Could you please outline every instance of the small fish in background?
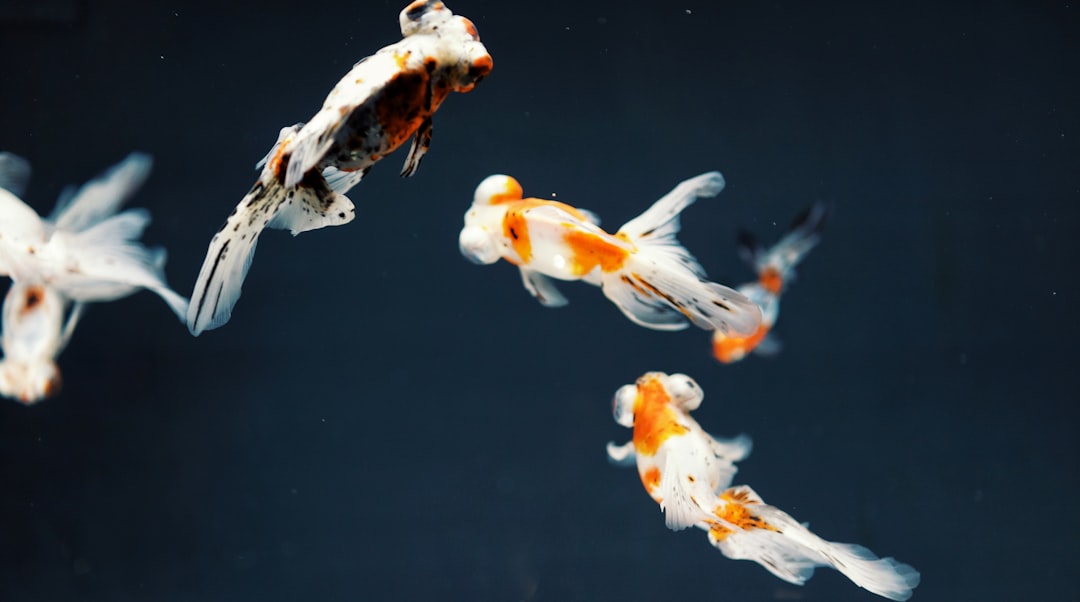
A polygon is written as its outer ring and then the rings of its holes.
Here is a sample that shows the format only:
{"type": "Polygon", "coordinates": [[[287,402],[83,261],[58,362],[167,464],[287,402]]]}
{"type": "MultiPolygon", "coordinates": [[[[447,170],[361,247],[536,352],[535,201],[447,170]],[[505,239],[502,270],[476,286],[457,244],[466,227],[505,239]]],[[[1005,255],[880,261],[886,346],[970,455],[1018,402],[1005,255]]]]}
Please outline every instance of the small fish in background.
{"type": "Polygon", "coordinates": [[[45,220],[19,198],[30,178],[30,165],[24,160],[10,153],[0,153],[0,276],[9,276],[13,282],[4,301],[0,345],[5,356],[0,361],[0,394],[30,404],[56,393],[61,377],[54,361],[68,343],[85,303],[110,301],[124,297],[145,288],[158,294],[181,321],[187,313],[187,300],[166,286],[163,271],[166,255],[163,249],[149,249],[137,241],[149,223],[150,214],[141,208],[115,213],[149,176],[151,157],[135,152],[105,173],[81,187],[65,191],[51,215],[45,220]]]}
{"type": "Polygon", "coordinates": [[[717,196],[726,183],[719,172],[709,172],[682,182],[642,214],[623,225],[614,235],[600,229],[596,215],[557,201],[523,197],[522,187],[514,178],[504,175],[491,175],[479,184],[458,240],[463,256],[476,264],[491,264],[503,259],[519,267],[524,287],[545,307],[560,307],[568,302],[551,280],[579,280],[601,287],[603,292],[632,322],[657,330],[681,330],[691,323],[704,329],[721,331],[736,336],[748,336],[757,330],[761,311],[748,297],[728,287],[708,281],[696,259],[677,240],[680,213],[699,198],[717,196]]]}
{"type": "Polygon", "coordinates": [[[784,237],[769,249],[764,249],[748,231],[739,231],[739,253],[741,258],[751,266],[758,275],[758,280],[740,286],[736,289],[760,306],[762,319],[757,331],[749,336],[737,337],[718,330],[714,332],[712,346],[714,358],[723,363],[732,363],[744,359],[751,351],[763,355],[772,355],[780,351],[781,345],[771,330],[777,321],[781,294],[795,278],[794,269],[811,249],[818,244],[828,213],[828,207],[823,203],[815,203],[800,214],[795,220],[784,237]]]}
{"type": "Polygon", "coordinates": [[[493,62],[470,19],[454,15],[441,1],[416,0],[399,14],[402,39],[357,62],[329,93],[321,110],[308,121],[282,129],[272,151],[258,164],[262,169],[259,179],[211,241],[193,291],[187,322],[192,335],[224,325],[229,319],[252,261],[259,234],[266,228],[287,229],[294,235],[310,230],[349,223],[355,216],[354,204],[344,194],[358,183],[373,165],[412,137],[412,145],[400,175],[413,176],[432,141],[432,116],[451,92],[468,93],[491,72],[493,62]]]}
{"type": "Polygon", "coordinates": [[[863,589],[893,600],[908,600],[921,579],[916,569],[890,558],[879,558],[863,546],[825,541],[780,509],[766,504],[749,486],[730,486],[737,469],[733,464],[748,457],[752,445],[746,434],[728,440],[710,436],[689,414],[701,405],[704,393],[694,379],[682,374],[649,373],[617,391],[612,402],[616,423],[633,429],[632,441],[622,445],[607,444],[608,455],[616,464],[636,464],[643,486],[663,511],[667,527],[676,531],[695,526],[707,532],[709,541],[729,558],[753,560],[787,583],[803,585],[817,566],[831,566],[863,589]]]}

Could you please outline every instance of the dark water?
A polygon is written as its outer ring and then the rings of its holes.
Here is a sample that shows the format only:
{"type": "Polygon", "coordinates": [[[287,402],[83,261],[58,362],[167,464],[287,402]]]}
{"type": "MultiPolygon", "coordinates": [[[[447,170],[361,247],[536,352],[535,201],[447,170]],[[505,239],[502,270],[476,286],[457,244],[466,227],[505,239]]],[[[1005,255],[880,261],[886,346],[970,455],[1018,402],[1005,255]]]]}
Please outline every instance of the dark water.
{"type": "MultiPolygon", "coordinates": [[[[472,95],[450,97],[436,117],[433,147],[414,179],[397,178],[403,151],[378,166],[350,195],[358,205],[354,224],[301,235],[266,233],[232,322],[195,340],[149,292],[89,309],[62,360],[66,391],[36,407],[0,404],[0,600],[874,600],[835,572],[823,569],[804,587],[788,586],[754,564],[724,559],[699,532],[670,533],[632,471],[608,464],[603,444],[630,436],[610,419],[610,395],[648,369],[689,373],[706,389],[698,420],[717,435],[752,434],[756,447],[736,477],[828,539],[857,542],[915,565],[924,576],[913,600],[1080,600],[1076,316],[1080,159],[1078,10],[1074,3],[753,3],[499,2],[478,0],[450,5],[475,21],[496,65],[472,95]],[[713,168],[727,176],[728,190],[687,210],[681,239],[717,280],[734,285],[752,277],[735,255],[735,230],[742,225],[771,242],[801,207],[821,199],[835,207],[827,232],[785,298],[777,330],[786,345],[780,356],[723,367],[710,359],[705,332],[659,333],[633,326],[591,286],[566,285],[571,306],[549,311],[527,296],[510,265],[471,266],[457,252],[457,236],[474,187],[488,173],[513,173],[529,193],[591,208],[614,229],[681,180],[713,168]]],[[[212,234],[257,176],[253,168],[283,126],[308,118],[351,63],[398,38],[396,2],[197,3],[8,0],[0,11],[0,147],[28,157],[36,171],[26,200],[45,213],[65,185],[83,182],[136,148],[155,155],[155,171],[133,204],[150,208],[156,220],[143,240],[169,248],[168,281],[187,295],[212,234]]]]}

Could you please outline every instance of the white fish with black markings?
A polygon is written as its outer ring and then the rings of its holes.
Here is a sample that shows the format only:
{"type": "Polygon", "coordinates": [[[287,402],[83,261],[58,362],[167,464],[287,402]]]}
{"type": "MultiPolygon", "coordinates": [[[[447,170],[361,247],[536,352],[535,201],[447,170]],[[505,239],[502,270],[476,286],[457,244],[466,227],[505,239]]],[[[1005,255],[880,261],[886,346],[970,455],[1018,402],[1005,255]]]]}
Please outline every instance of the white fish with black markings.
{"type": "Polygon", "coordinates": [[[261,163],[261,176],[212,240],[194,288],[186,323],[193,335],[221,326],[229,320],[252,260],[259,235],[266,228],[286,229],[295,235],[309,230],[348,223],[354,218],[354,204],[343,194],[360,181],[373,165],[412,138],[412,143],[401,176],[414,174],[432,139],[432,116],[451,92],[469,92],[491,71],[492,61],[471,20],[453,14],[441,1],[417,0],[400,12],[399,19],[403,39],[356,63],[327,96],[321,109],[308,121],[282,130],[273,149],[261,163]]]}

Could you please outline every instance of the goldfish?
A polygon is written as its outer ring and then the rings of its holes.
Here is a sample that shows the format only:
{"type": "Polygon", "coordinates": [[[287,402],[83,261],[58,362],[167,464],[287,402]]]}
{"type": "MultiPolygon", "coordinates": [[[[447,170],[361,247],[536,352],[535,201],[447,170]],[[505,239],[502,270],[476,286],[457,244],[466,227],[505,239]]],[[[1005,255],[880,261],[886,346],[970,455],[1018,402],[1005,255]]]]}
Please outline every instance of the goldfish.
{"type": "Polygon", "coordinates": [[[738,462],[748,457],[752,440],[744,434],[729,440],[708,434],[689,413],[699,407],[705,395],[699,385],[687,375],[650,372],[617,390],[612,402],[615,422],[634,431],[631,441],[621,445],[607,443],[608,456],[618,464],[635,464],[646,491],[661,507],[667,527],[677,531],[694,526],[706,532],[710,543],[729,558],[752,560],[790,584],[804,585],[818,565],[832,567],[866,590],[891,600],[908,600],[921,577],[915,569],[892,558],[879,558],[863,546],[825,541],[782,510],[767,504],[749,485],[731,486],[738,462]]]}
{"type": "Polygon", "coordinates": [[[518,267],[525,289],[544,306],[557,307],[568,304],[551,279],[570,281],[579,280],[596,286],[634,323],[656,330],[680,330],[692,324],[707,330],[716,330],[736,336],[747,336],[757,330],[761,311],[748,297],[726,286],[709,281],[698,261],[675,239],[680,227],[679,214],[700,197],[717,196],[726,183],[720,172],[709,172],[682,182],[643,213],[622,226],[614,235],[601,229],[595,214],[558,201],[523,197],[523,190],[518,181],[508,175],[492,175],[483,180],[476,190],[459,236],[459,249],[466,258],[477,264],[491,264],[503,259],[518,267]]]}
{"type": "Polygon", "coordinates": [[[116,300],[144,288],[158,294],[181,321],[186,314],[188,301],[166,285],[163,272],[166,255],[164,250],[147,248],[137,241],[151,219],[147,210],[132,209],[117,213],[120,207],[149,176],[151,158],[135,152],[100,176],[77,189],[66,191],[49,217],[43,219],[19,198],[29,180],[30,166],[25,160],[10,153],[0,153],[0,275],[8,276],[14,281],[3,302],[1,346],[4,356],[0,363],[0,394],[31,404],[56,393],[61,379],[55,360],[68,342],[86,303],[116,300]]]}
{"type": "Polygon", "coordinates": [[[61,374],[56,362],[57,357],[66,346],[82,312],[83,304],[78,303],[68,312],[69,301],[53,288],[37,283],[29,284],[15,281],[8,292],[3,303],[1,347],[4,356],[0,361],[0,394],[30,405],[56,394],[61,387],[61,374]]]}
{"type": "Polygon", "coordinates": [[[257,167],[262,169],[258,179],[211,241],[193,291],[186,324],[193,335],[222,326],[230,319],[249,269],[260,233],[267,228],[287,229],[295,236],[302,232],[352,222],[356,207],[345,194],[363,178],[373,165],[412,138],[412,144],[401,173],[403,177],[414,175],[432,140],[432,116],[451,92],[468,93],[491,72],[493,62],[470,19],[454,15],[441,1],[417,0],[400,12],[399,19],[402,39],[357,62],[329,93],[319,111],[311,119],[280,130],[277,141],[257,167]]]}
{"type": "Polygon", "coordinates": [[[800,214],[789,229],[786,235],[770,248],[764,249],[748,231],[739,231],[739,254],[756,272],[758,280],[741,285],[736,289],[757,304],[761,310],[761,323],[754,333],[746,337],[736,337],[718,330],[713,332],[712,349],[714,357],[722,363],[731,363],[741,360],[753,351],[761,355],[771,355],[779,352],[781,344],[771,331],[778,318],[780,297],[795,276],[794,268],[800,263],[809,251],[817,245],[828,214],[828,207],[822,203],[816,203],[800,214]]]}

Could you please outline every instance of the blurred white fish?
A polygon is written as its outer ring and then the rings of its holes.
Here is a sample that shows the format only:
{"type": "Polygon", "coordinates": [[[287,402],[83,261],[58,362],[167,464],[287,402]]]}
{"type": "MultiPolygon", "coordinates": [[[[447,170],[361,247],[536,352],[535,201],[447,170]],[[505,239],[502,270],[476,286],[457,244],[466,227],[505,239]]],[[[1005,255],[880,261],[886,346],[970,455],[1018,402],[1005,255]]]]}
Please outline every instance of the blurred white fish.
{"type": "Polygon", "coordinates": [[[686,375],[649,372],[617,391],[613,401],[614,418],[620,425],[634,429],[632,440],[622,445],[608,444],[608,456],[619,464],[636,464],[640,478],[650,496],[661,506],[668,527],[676,531],[695,526],[707,532],[709,541],[728,558],[753,560],[784,581],[802,586],[818,566],[831,566],[863,589],[893,600],[908,600],[921,579],[916,569],[890,558],[879,558],[864,546],[825,541],[780,509],[766,504],[748,485],[730,487],[737,469],[733,463],[746,459],[751,449],[750,438],[744,434],[732,439],[718,439],[706,432],[689,414],[700,406],[704,393],[695,381],[686,375]]]}
{"type": "Polygon", "coordinates": [[[115,213],[147,178],[152,160],[145,154],[133,153],[105,173],[76,190],[65,191],[52,214],[45,220],[19,198],[29,179],[30,170],[28,162],[9,153],[0,153],[0,276],[9,276],[14,282],[4,302],[2,344],[4,358],[0,363],[0,393],[30,404],[57,391],[60,376],[54,362],[67,343],[85,303],[111,301],[145,288],[158,294],[182,321],[187,312],[187,300],[166,286],[163,271],[166,255],[163,249],[149,249],[137,241],[151,219],[147,210],[135,209],[115,213]]]}
{"type": "Polygon", "coordinates": [[[410,139],[414,140],[400,175],[413,176],[432,140],[432,116],[451,92],[468,93],[490,72],[493,62],[470,19],[455,15],[439,0],[416,0],[399,13],[402,39],[357,62],[329,93],[321,109],[308,122],[281,129],[276,145],[260,163],[261,176],[211,241],[193,291],[187,322],[193,336],[227,323],[238,300],[262,230],[270,228],[287,229],[293,234],[352,222],[355,212],[353,203],[344,194],[364,177],[371,167],[410,139]]]}
{"type": "Polygon", "coordinates": [[[44,285],[14,282],[4,300],[0,342],[4,355],[0,362],[0,394],[29,405],[54,395],[60,390],[61,378],[56,359],[66,346],[82,311],[83,303],[77,303],[68,311],[69,301],[52,288],[44,285]]]}

